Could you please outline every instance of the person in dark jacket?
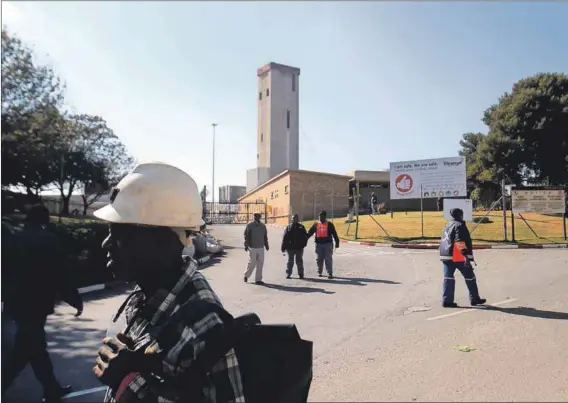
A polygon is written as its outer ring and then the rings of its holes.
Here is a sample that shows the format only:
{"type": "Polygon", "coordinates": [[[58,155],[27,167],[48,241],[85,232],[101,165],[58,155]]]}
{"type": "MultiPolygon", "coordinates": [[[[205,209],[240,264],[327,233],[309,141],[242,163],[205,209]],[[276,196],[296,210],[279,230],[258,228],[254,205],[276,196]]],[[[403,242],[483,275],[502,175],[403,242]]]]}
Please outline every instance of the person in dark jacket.
{"type": "Polygon", "coordinates": [[[339,248],[339,239],[333,223],[327,221],[327,213],[323,210],[319,216],[319,221],[313,224],[308,233],[308,239],[315,234],[316,260],[318,271],[318,275],[322,277],[323,267],[324,261],[329,280],[333,278],[333,241],[335,241],[335,248],[339,248]]]}
{"type": "Polygon", "coordinates": [[[454,274],[456,269],[460,271],[464,278],[469,292],[470,301],[472,306],[481,305],[485,303],[486,299],[480,298],[477,283],[473,268],[471,264],[474,261],[472,241],[469,231],[463,219],[463,210],[456,208],[449,211],[452,219],[445,227],[443,231],[439,249],[440,251],[440,259],[443,263],[444,274],[442,306],[450,308],[459,306],[454,302],[455,286],[455,281],[454,274]]]}
{"type": "Polygon", "coordinates": [[[83,308],[82,300],[76,288],[71,285],[66,270],[66,257],[57,237],[46,228],[49,223],[49,212],[44,205],[36,205],[31,208],[27,215],[24,230],[12,236],[8,262],[12,273],[10,293],[6,298],[5,307],[6,314],[12,318],[16,325],[16,331],[14,345],[6,365],[2,371],[2,390],[3,394],[11,385],[15,379],[29,362],[36,377],[42,383],[44,394],[44,401],[56,402],[71,390],[71,386],[62,386],[55,377],[53,365],[47,350],[45,327],[47,317],[54,312],[54,307],[58,296],[78,310],[76,317],[81,315],[83,308]]]}
{"type": "Polygon", "coordinates": [[[372,214],[377,214],[377,210],[378,198],[375,193],[376,192],[372,192],[370,198],[371,215],[372,214]]]}
{"type": "Polygon", "coordinates": [[[283,237],[281,249],[282,253],[287,252],[288,258],[286,274],[286,278],[290,280],[295,259],[299,276],[302,280],[304,276],[303,253],[306,246],[308,238],[306,228],[299,222],[299,218],[298,214],[294,214],[292,218],[292,223],[286,227],[283,237]]]}

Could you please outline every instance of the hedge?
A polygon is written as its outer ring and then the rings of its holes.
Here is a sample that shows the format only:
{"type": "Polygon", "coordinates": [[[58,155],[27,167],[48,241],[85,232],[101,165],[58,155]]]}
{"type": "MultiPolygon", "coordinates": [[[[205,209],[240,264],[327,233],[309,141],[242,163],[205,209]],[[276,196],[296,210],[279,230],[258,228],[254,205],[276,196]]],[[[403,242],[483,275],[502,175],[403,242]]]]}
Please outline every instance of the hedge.
{"type": "MultiPolygon", "coordinates": [[[[108,235],[108,224],[96,220],[82,219],[72,219],[64,218],[60,224],[55,217],[50,225],[49,230],[57,234],[61,241],[66,252],[76,285],[79,287],[109,282],[113,279],[113,275],[106,267],[107,260],[106,253],[101,246],[103,241],[108,235]]],[[[15,232],[21,230],[23,226],[23,216],[13,215],[11,217],[2,217],[3,228],[3,232],[6,224],[15,232]]]]}

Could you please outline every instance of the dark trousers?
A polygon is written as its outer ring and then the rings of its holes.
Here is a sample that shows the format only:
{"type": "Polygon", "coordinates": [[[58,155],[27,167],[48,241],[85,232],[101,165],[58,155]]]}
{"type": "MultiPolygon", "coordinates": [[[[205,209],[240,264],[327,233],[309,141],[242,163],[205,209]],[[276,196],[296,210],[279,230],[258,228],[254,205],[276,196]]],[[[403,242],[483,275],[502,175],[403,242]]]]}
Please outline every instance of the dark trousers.
{"type": "Polygon", "coordinates": [[[328,274],[333,274],[333,250],[334,248],[332,242],[327,243],[319,243],[321,244],[316,243],[316,262],[317,266],[318,274],[322,274],[324,262],[325,263],[325,267],[328,274]]]}
{"type": "Polygon", "coordinates": [[[444,261],[443,264],[444,275],[443,286],[443,303],[445,304],[454,302],[455,288],[455,278],[454,276],[456,269],[460,271],[465,280],[469,293],[470,302],[474,302],[480,298],[475,275],[471,264],[467,264],[464,262],[460,262],[444,261]]]}
{"type": "Polygon", "coordinates": [[[30,364],[38,381],[42,384],[45,397],[58,396],[60,389],[60,385],[57,380],[54,373],[53,365],[47,350],[46,334],[45,329],[46,318],[22,319],[16,320],[16,330],[14,342],[12,350],[6,364],[2,369],[2,392],[8,389],[27,364],[30,364]]]}
{"type": "Polygon", "coordinates": [[[286,273],[287,275],[291,275],[294,264],[294,259],[296,264],[299,276],[304,276],[304,270],[303,257],[304,249],[288,249],[287,251],[288,259],[286,273]]]}

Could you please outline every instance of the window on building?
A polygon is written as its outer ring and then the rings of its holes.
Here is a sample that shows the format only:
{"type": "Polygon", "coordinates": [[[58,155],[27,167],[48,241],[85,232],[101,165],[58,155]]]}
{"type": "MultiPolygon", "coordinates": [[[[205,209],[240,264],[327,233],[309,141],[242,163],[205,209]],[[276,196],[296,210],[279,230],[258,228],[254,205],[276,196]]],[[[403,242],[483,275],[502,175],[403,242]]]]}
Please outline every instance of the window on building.
{"type": "Polygon", "coordinates": [[[296,90],[296,76],[294,75],[292,75],[292,91],[295,92],[296,90]]]}
{"type": "Polygon", "coordinates": [[[257,160],[259,160],[259,154],[257,152],[257,160]]]}
{"type": "Polygon", "coordinates": [[[261,133],[261,142],[263,142],[263,133],[261,133]]]}
{"type": "Polygon", "coordinates": [[[286,185],[284,189],[285,190],[285,194],[288,194],[289,192],[289,185],[286,185]]]}
{"type": "Polygon", "coordinates": [[[273,193],[275,193],[275,198],[278,198],[278,190],[277,190],[273,193]]]}
{"type": "Polygon", "coordinates": [[[258,96],[259,101],[262,100],[262,92],[259,92],[259,98],[258,96]]]}
{"type": "Polygon", "coordinates": [[[266,92],[266,96],[268,97],[270,93],[270,91],[267,87],[266,92]]]}
{"type": "Polygon", "coordinates": [[[271,192],[270,194],[270,198],[273,199],[274,199],[274,192],[271,192]]]}
{"type": "Polygon", "coordinates": [[[287,110],[286,117],[286,123],[287,129],[290,129],[290,112],[291,111],[287,110]]]}

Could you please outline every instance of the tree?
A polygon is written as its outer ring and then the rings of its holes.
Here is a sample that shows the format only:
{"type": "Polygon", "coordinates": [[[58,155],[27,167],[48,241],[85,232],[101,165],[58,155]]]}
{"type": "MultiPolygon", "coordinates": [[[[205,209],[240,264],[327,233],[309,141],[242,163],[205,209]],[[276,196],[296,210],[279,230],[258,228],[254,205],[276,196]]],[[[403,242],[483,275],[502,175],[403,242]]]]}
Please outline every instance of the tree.
{"type": "Polygon", "coordinates": [[[71,196],[75,190],[80,190],[83,203],[83,214],[85,215],[89,206],[109,191],[111,187],[115,186],[133,165],[133,159],[128,155],[125,147],[114,133],[107,125],[106,121],[100,117],[83,114],[71,116],[67,119],[67,126],[69,142],[66,151],[58,165],[61,175],[56,181],[56,185],[60,192],[62,200],[62,214],[69,214],[69,203],[71,196]]]}
{"type": "Polygon", "coordinates": [[[493,173],[496,177],[507,179],[514,183],[519,184],[523,182],[554,185],[568,184],[568,75],[559,73],[541,73],[521,80],[514,84],[512,91],[503,95],[497,104],[492,106],[485,111],[483,121],[489,128],[487,140],[481,148],[481,158],[485,167],[492,167],[493,173]]]}
{"type": "Polygon", "coordinates": [[[31,195],[38,195],[40,191],[54,180],[54,172],[50,162],[60,153],[60,147],[64,142],[60,135],[64,120],[59,110],[63,97],[64,88],[51,68],[47,66],[39,66],[34,63],[31,49],[24,45],[20,39],[11,35],[3,28],[2,36],[2,186],[22,186],[31,195]]]}

